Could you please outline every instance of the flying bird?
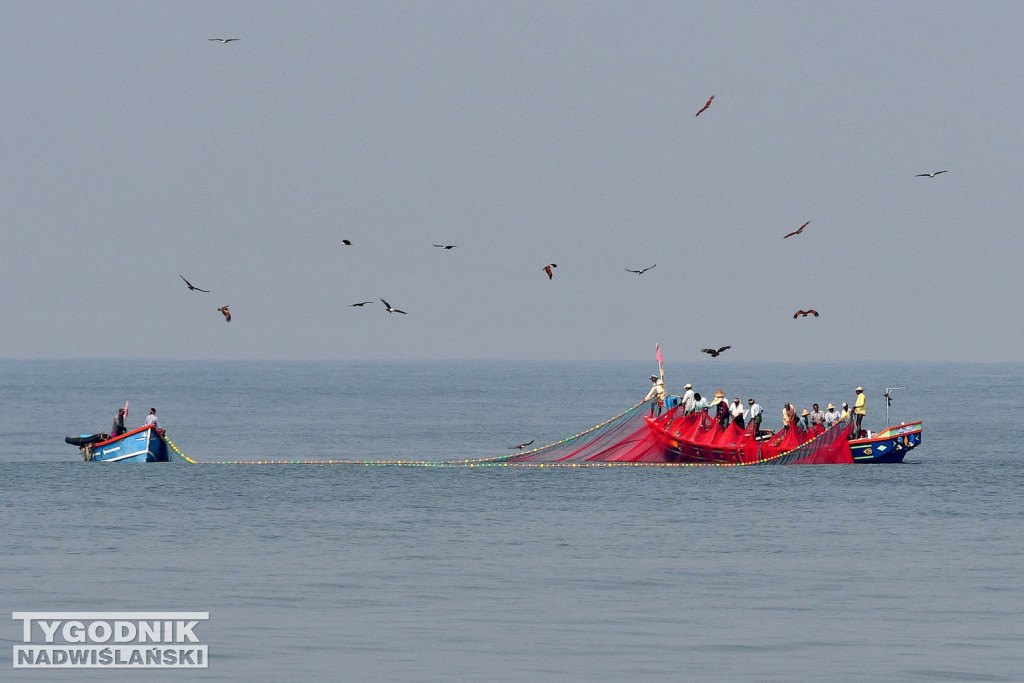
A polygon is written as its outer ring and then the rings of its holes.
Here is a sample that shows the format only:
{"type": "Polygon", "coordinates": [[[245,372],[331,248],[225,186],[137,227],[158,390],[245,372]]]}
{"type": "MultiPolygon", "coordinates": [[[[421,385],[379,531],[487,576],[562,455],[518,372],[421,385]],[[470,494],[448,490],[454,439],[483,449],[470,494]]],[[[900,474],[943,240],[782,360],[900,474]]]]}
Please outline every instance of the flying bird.
{"type": "Polygon", "coordinates": [[[642,274],[651,269],[655,267],[658,264],[654,264],[654,265],[637,270],[626,268],[627,272],[639,274],[642,274]]]}
{"type": "Polygon", "coordinates": [[[340,243],[344,246],[352,246],[352,242],[351,241],[347,239],[343,239],[340,243]]]}
{"type": "Polygon", "coordinates": [[[948,172],[948,170],[935,171],[937,172],[917,174],[915,177],[922,177],[933,178],[938,175],[944,173],[948,172]]]}
{"type": "Polygon", "coordinates": [[[445,250],[449,250],[453,249],[457,247],[457,245],[434,244],[433,244],[434,247],[440,248],[445,250]]]}
{"type": "Polygon", "coordinates": [[[530,441],[510,447],[511,449],[516,450],[521,450],[530,445],[534,443],[535,439],[531,439],[530,441]]]}
{"type": "Polygon", "coordinates": [[[819,314],[815,309],[809,309],[805,311],[803,310],[798,310],[793,316],[794,319],[801,317],[807,317],[808,315],[812,315],[818,318],[819,314]]]}
{"type": "Polygon", "coordinates": [[[225,44],[240,40],[237,38],[210,38],[209,41],[213,41],[218,42],[225,44]]]}
{"type": "Polygon", "coordinates": [[[362,307],[368,304],[373,303],[372,301],[363,301],[365,302],[354,303],[349,305],[349,307],[362,307]]]}
{"type": "Polygon", "coordinates": [[[398,309],[393,308],[387,301],[381,298],[380,300],[385,306],[388,313],[397,313],[406,314],[406,312],[398,309]]]}
{"type": "Polygon", "coordinates": [[[547,274],[549,280],[553,278],[553,274],[552,270],[558,265],[554,263],[546,265],[543,269],[547,274]]]}
{"type": "Polygon", "coordinates": [[[193,285],[186,279],[181,275],[179,275],[186,285],[190,291],[197,291],[202,292],[209,293],[209,290],[201,289],[193,285]]]}
{"type": "Polygon", "coordinates": [[[710,107],[714,98],[713,94],[707,101],[705,105],[697,112],[695,116],[698,116],[705,111],[710,107]]]}
{"type": "Polygon", "coordinates": [[[216,309],[222,313],[224,317],[226,322],[231,322],[231,314],[229,308],[230,307],[226,305],[216,309]]]}
{"type": "Polygon", "coordinates": [[[805,228],[809,225],[809,220],[801,226],[796,230],[785,235],[784,239],[792,236],[801,234],[805,228]]]}
{"type": "Polygon", "coordinates": [[[717,357],[723,352],[731,348],[731,346],[724,346],[716,349],[709,348],[705,348],[701,350],[703,353],[707,353],[713,358],[717,357]]]}

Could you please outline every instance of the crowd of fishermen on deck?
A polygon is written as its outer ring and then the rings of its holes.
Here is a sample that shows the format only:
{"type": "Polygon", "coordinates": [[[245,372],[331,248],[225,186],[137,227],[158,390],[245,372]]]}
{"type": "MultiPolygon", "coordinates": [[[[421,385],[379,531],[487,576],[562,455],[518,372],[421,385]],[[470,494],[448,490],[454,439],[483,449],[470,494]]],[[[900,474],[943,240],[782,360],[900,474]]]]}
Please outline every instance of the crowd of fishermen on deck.
{"type": "MultiPolygon", "coordinates": [[[[691,384],[685,384],[683,396],[669,396],[665,389],[663,376],[651,375],[652,386],[644,401],[651,401],[651,416],[660,415],[664,409],[677,409],[685,415],[701,412],[708,414],[724,429],[731,423],[744,430],[749,423],[755,425],[753,432],[756,439],[762,435],[761,425],[763,417],[763,408],[752,398],[747,399],[747,408],[743,405],[740,398],[734,398],[730,404],[723,391],[719,389],[710,402],[698,392],[694,391],[691,384]],[[713,408],[714,414],[708,413],[713,408]]],[[[798,417],[795,407],[790,402],[785,403],[782,412],[783,431],[793,427],[816,431],[829,429],[852,412],[855,425],[850,438],[859,438],[864,435],[861,422],[866,414],[866,398],[862,387],[857,387],[855,404],[852,410],[848,403],[843,402],[838,410],[833,403],[828,403],[826,411],[821,410],[819,404],[814,403],[811,410],[804,409],[798,417]]]]}

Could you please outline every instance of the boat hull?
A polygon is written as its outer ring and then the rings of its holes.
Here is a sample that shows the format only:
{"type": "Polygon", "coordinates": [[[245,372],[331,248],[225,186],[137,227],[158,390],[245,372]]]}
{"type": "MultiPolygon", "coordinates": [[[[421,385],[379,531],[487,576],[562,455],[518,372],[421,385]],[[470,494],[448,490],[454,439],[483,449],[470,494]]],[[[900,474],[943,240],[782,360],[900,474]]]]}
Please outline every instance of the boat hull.
{"type": "Polygon", "coordinates": [[[169,462],[169,455],[166,443],[153,427],[145,426],[116,437],[98,443],[82,446],[83,459],[94,462],[169,462]]]}
{"type": "Polygon", "coordinates": [[[890,427],[872,437],[851,440],[849,445],[855,463],[902,463],[907,452],[920,445],[922,437],[922,423],[919,421],[890,427]]]}

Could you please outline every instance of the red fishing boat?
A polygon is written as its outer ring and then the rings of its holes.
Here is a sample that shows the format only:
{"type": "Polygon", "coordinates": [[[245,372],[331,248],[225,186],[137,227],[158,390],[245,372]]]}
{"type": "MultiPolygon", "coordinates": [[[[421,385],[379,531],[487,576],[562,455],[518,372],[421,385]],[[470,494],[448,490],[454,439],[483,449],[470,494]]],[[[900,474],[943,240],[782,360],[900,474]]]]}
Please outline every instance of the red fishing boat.
{"type": "Polygon", "coordinates": [[[819,426],[803,427],[794,424],[778,432],[757,431],[753,425],[742,428],[731,422],[724,427],[704,411],[685,414],[682,407],[673,407],[659,417],[649,416],[648,402],[644,402],[599,425],[555,443],[523,452],[477,462],[574,466],[628,464],[652,464],[702,466],[739,466],[769,464],[848,464],[858,462],[900,462],[907,451],[921,443],[921,423],[917,422],[889,428],[877,434],[850,440],[854,426],[850,413],[828,429],[819,426]]]}

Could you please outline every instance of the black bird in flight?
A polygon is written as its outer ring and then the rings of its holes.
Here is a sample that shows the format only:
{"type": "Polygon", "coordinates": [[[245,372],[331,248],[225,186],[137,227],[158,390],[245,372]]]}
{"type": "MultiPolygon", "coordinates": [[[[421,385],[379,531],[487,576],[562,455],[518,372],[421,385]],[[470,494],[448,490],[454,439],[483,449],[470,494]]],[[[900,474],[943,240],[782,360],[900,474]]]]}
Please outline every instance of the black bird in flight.
{"type": "Polygon", "coordinates": [[[368,304],[373,303],[372,301],[363,301],[365,302],[354,303],[349,305],[349,307],[362,307],[368,304]]]}
{"type": "Polygon", "coordinates": [[[521,450],[530,445],[534,443],[535,439],[531,439],[530,441],[510,447],[511,449],[516,450],[521,450]]]}
{"type": "Polygon", "coordinates": [[[731,346],[724,346],[716,349],[709,348],[705,348],[701,350],[703,353],[707,353],[713,358],[717,357],[723,352],[731,348],[731,346]]]}
{"type": "Polygon", "coordinates": [[[809,309],[805,311],[803,310],[798,310],[793,316],[794,319],[801,317],[807,317],[808,315],[812,315],[818,318],[819,314],[815,309],[809,309]]]}
{"type": "Polygon", "coordinates": [[[926,173],[918,174],[914,177],[922,177],[933,178],[938,175],[944,173],[948,172],[948,170],[941,170],[943,171],[938,171],[930,173],[926,173]]]}
{"type": "Polygon", "coordinates": [[[229,308],[230,307],[226,305],[216,309],[222,313],[226,321],[227,322],[231,322],[232,317],[229,308]]]}
{"type": "Polygon", "coordinates": [[[454,249],[458,246],[456,245],[434,244],[433,244],[434,247],[440,248],[446,250],[454,249]]]}
{"type": "Polygon", "coordinates": [[[209,41],[213,41],[218,42],[225,44],[240,40],[237,38],[210,38],[209,41]]]}
{"type": "Polygon", "coordinates": [[[626,268],[627,272],[639,274],[642,274],[651,269],[655,267],[658,264],[654,264],[654,265],[637,270],[626,268]]]}
{"type": "Polygon", "coordinates": [[[552,269],[558,266],[556,265],[558,264],[553,263],[546,265],[543,269],[547,274],[549,280],[553,278],[553,274],[552,269]]]}
{"type": "Polygon", "coordinates": [[[340,241],[343,246],[352,246],[352,242],[351,241],[347,239],[344,239],[340,241]]]}
{"type": "Polygon", "coordinates": [[[784,239],[792,236],[801,234],[805,228],[806,228],[810,221],[807,221],[801,226],[796,230],[785,235],[784,239]]]}
{"type": "Polygon", "coordinates": [[[380,300],[385,306],[388,313],[395,313],[406,314],[406,312],[398,309],[393,308],[387,301],[382,298],[380,300]]]}
{"type": "Polygon", "coordinates": [[[710,107],[715,96],[713,94],[707,101],[705,105],[697,112],[695,116],[698,116],[705,111],[710,107]]]}
{"type": "Polygon", "coordinates": [[[210,291],[208,290],[201,289],[193,285],[186,279],[181,275],[179,273],[179,277],[183,280],[190,291],[197,291],[207,293],[210,291]]]}

